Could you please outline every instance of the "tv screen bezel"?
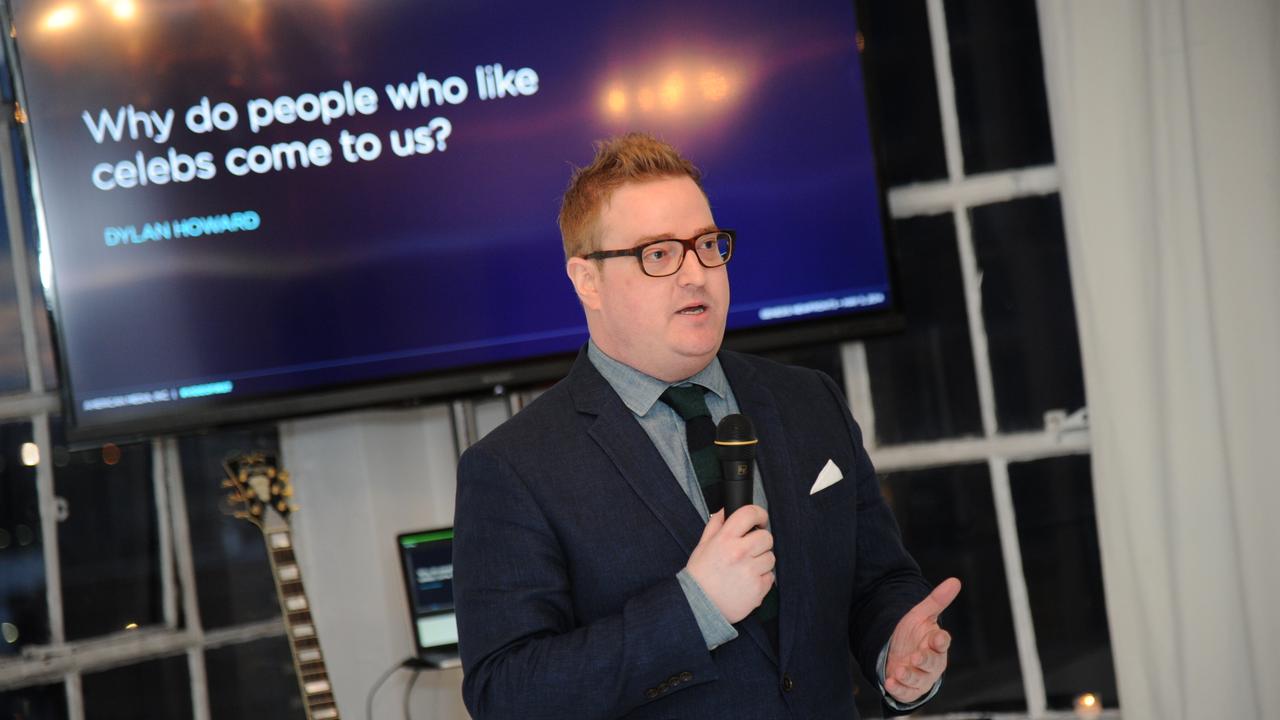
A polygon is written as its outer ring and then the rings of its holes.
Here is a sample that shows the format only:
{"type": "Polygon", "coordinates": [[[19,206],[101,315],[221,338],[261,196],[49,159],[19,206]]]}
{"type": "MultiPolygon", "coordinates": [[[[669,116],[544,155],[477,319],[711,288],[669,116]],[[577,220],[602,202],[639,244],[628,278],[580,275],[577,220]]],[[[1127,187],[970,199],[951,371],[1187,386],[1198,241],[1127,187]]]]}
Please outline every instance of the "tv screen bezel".
{"type": "MultiPolygon", "coordinates": [[[[193,407],[136,419],[125,419],[84,426],[76,409],[63,335],[56,276],[52,273],[38,166],[31,126],[24,122],[18,125],[25,154],[25,187],[34,210],[35,228],[25,228],[36,235],[40,277],[58,376],[58,388],[68,441],[79,446],[109,441],[132,442],[153,437],[379,407],[412,406],[470,396],[492,395],[553,382],[567,374],[577,351],[447,369],[315,389],[290,391],[251,399],[230,399],[226,405],[193,407]]],[[[858,52],[882,231],[880,239],[886,266],[890,300],[887,307],[853,314],[784,321],[760,327],[726,331],[723,348],[751,352],[836,342],[897,332],[906,327],[894,243],[894,230],[884,181],[884,164],[877,110],[877,80],[866,72],[869,47],[858,52]]],[[[27,102],[19,52],[14,38],[6,33],[4,48],[5,71],[19,105],[27,102]]],[[[12,6],[5,0],[0,7],[5,23],[12,25],[12,6]]],[[[863,24],[858,3],[853,3],[859,33],[863,24]]],[[[564,292],[572,291],[566,278],[564,292]]],[[[555,208],[548,208],[548,215],[553,217],[555,208]]]]}

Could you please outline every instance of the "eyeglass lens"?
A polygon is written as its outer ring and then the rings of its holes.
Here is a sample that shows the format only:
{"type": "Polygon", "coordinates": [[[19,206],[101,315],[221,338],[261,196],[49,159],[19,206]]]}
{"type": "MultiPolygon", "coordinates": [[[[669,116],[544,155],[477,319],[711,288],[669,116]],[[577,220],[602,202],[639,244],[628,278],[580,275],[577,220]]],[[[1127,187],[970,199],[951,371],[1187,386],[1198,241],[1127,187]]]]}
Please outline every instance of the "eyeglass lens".
{"type": "MultiPolygon", "coordinates": [[[[646,245],[641,256],[641,261],[645,273],[654,276],[663,276],[675,273],[683,261],[686,249],[679,240],[663,240],[646,245]]],[[[710,233],[695,239],[695,251],[702,265],[709,268],[721,266],[726,263],[730,254],[730,236],[726,233],[710,233]]]]}

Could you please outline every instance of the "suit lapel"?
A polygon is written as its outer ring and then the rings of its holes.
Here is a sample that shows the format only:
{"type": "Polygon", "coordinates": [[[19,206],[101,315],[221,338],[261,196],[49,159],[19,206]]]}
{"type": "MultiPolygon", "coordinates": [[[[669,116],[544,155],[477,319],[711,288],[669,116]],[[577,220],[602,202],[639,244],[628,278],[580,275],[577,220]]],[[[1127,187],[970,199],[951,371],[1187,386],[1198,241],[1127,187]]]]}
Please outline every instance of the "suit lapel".
{"type": "Polygon", "coordinates": [[[629,410],[591,363],[584,350],[580,354],[569,375],[576,407],[578,411],[597,416],[587,432],[610,459],[619,473],[665,527],[687,556],[691,554],[700,537],[705,524],[648,436],[629,410]]]}
{"type": "MultiPolygon", "coordinates": [[[[798,484],[795,479],[785,431],[775,397],[770,390],[754,378],[755,370],[740,357],[730,353],[720,353],[721,363],[732,388],[740,411],[752,421],[758,437],[757,464],[768,501],[770,524],[775,540],[776,574],[780,597],[779,616],[779,647],[781,664],[785,665],[795,640],[795,628],[799,617],[813,615],[807,607],[809,600],[806,590],[811,584],[811,572],[803,546],[803,520],[800,515],[801,499],[797,494],[798,484]]],[[[765,633],[758,623],[749,623],[760,643],[772,654],[772,650],[765,633]]]]}

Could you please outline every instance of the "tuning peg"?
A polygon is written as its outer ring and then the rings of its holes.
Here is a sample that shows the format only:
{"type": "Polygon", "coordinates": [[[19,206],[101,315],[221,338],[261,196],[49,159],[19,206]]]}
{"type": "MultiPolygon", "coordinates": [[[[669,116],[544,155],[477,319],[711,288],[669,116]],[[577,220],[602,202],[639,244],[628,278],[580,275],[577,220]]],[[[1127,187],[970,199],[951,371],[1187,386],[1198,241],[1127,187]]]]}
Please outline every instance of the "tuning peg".
{"type": "Polygon", "coordinates": [[[281,501],[276,504],[277,511],[284,513],[288,511],[288,506],[286,502],[281,501]]]}
{"type": "Polygon", "coordinates": [[[235,487],[236,483],[230,479],[224,479],[221,483],[221,487],[228,488],[235,487]]]}
{"type": "Polygon", "coordinates": [[[292,497],[293,493],[293,490],[291,486],[285,486],[280,494],[285,497],[292,497]]]}
{"type": "Polygon", "coordinates": [[[254,517],[261,515],[262,511],[260,506],[255,505],[250,508],[250,512],[254,517]]]}
{"type": "Polygon", "coordinates": [[[273,467],[268,467],[266,470],[266,474],[268,478],[274,479],[277,475],[277,469],[273,467]]]}

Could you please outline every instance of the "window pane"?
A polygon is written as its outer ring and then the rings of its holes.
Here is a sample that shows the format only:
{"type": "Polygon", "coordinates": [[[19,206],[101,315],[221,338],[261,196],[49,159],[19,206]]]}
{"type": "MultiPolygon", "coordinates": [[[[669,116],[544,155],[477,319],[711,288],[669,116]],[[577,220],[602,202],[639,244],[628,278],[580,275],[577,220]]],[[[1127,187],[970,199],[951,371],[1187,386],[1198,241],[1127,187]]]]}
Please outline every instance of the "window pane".
{"type": "Polygon", "coordinates": [[[25,358],[14,272],[4,205],[0,201],[0,393],[23,391],[29,387],[25,358]]]}
{"type": "Polygon", "coordinates": [[[206,654],[206,668],[212,719],[217,720],[305,720],[305,713],[287,639],[282,636],[209,650],[206,654]]]}
{"type": "Polygon", "coordinates": [[[26,463],[35,462],[31,423],[21,422],[0,425],[0,569],[0,639],[0,657],[16,655],[27,645],[49,642],[49,631],[42,537],[36,486],[36,468],[26,463]]]}
{"type": "Polygon", "coordinates": [[[68,639],[73,640],[124,630],[128,624],[146,625],[163,622],[159,570],[158,528],[149,443],[108,445],[70,452],[64,443],[61,422],[51,422],[55,448],[53,452],[55,492],[67,509],[58,531],[65,627],[68,639]]]}
{"type": "Polygon", "coordinates": [[[248,622],[280,617],[279,605],[263,536],[255,525],[232,516],[226,502],[227,490],[220,486],[225,476],[222,463],[229,454],[259,450],[278,455],[278,437],[272,427],[258,430],[240,430],[185,437],[179,441],[184,486],[196,573],[196,585],[202,625],[209,629],[248,622]]]}
{"type": "Polygon", "coordinates": [[[1059,197],[1052,195],[983,206],[971,211],[975,249],[982,278],[983,307],[996,399],[998,426],[1003,432],[1044,428],[1044,412],[1055,409],[1074,411],[1086,405],[1081,360],[1059,197]]]}
{"type": "Polygon", "coordinates": [[[967,174],[1051,163],[1054,157],[1049,123],[1035,0],[992,2],[985,0],[946,0],[945,8],[965,170],[967,174]]]}
{"type": "Polygon", "coordinates": [[[947,174],[927,14],[924,0],[863,1],[858,2],[858,22],[866,46],[862,54],[869,103],[877,147],[882,163],[882,182],[887,186],[945,178],[947,174]]]}
{"type": "Polygon", "coordinates": [[[68,717],[64,685],[60,683],[48,685],[27,687],[0,692],[0,720],[64,720],[68,717]]]}
{"type": "Polygon", "coordinates": [[[895,222],[893,246],[899,278],[899,292],[905,309],[906,330],[899,335],[868,339],[865,344],[875,418],[875,436],[880,445],[982,434],[982,429],[957,244],[951,214],[912,218],[895,222]]]}
{"type": "Polygon", "coordinates": [[[1009,470],[1023,564],[1050,708],[1071,709],[1074,697],[1089,691],[1100,697],[1105,707],[1117,707],[1117,693],[1104,597],[1089,456],[1080,455],[1011,464],[1009,470]]]}
{"type": "Polygon", "coordinates": [[[940,622],[953,635],[946,680],[926,711],[931,714],[968,711],[1025,711],[1026,707],[988,468],[986,463],[893,473],[882,477],[882,490],[900,524],[904,543],[929,581],[935,583],[953,575],[961,579],[965,587],[940,622]]]}
{"type": "Polygon", "coordinates": [[[82,676],[82,687],[86,720],[181,720],[192,717],[190,683],[186,655],[178,655],[82,676]]]}

